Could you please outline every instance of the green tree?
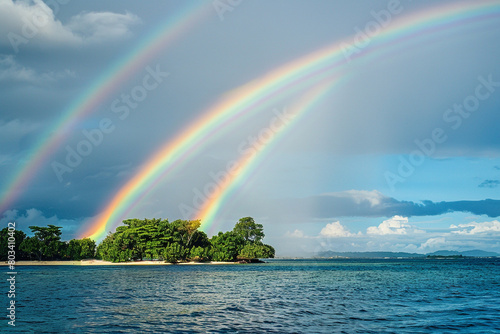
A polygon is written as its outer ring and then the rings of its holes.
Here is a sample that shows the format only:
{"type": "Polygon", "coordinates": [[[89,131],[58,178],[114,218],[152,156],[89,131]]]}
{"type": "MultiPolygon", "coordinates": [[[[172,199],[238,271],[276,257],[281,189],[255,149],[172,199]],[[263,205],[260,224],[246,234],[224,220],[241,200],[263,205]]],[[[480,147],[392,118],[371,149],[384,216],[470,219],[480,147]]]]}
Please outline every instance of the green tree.
{"type": "Polygon", "coordinates": [[[242,236],[235,233],[233,231],[224,233],[220,232],[216,235],[213,236],[210,240],[212,247],[211,256],[214,261],[235,261],[241,249],[244,247],[245,241],[242,236]]]}
{"type": "MultiPolygon", "coordinates": [[[[220,232],[209,240],[204,232],[198,230],[202,222],[198,220],[176,220],[171,223],[167,220],[153,219],[130,219],[123,221],[124,225],[118,227],[114,233],[110,233],[97,247],[96,256],[108,261],[119,262],[145,258],[154,259],[160,259],[174,263],[187,260],[204,261],[212,259],[216,261],[234,261],[238,258],[266,258],[274,256],[274,249],[270,246],[264,245],[261,241],[264,236],[262,225],[258,224],[250,217],[246,217],[239,220],[232,232],[220,232]]],[[[72,254],[78,251],[73,243],[70,248],[72,254]]]]}
{"type": "Polygon", "coordinates": [[[28,259],[33,260],[37,260],[41,261],[42,259],[42,254],[41,250],[42,248],[40,240],[34,237],[28,237],[23,240],[23,241],[20,246],[20,248],[26,255],[28,259]]]}
{"type": "Polygon", "coordinates": [[[191,248],[196,247],[204,247],[210,245],[206,234],[197,230],[200,225],[200,221],[189,221],[179,220],[169,223],[168,220],[152,219],[129,219],[122,222],[125,224],[117,228],[115,233],[108,235],[98,247],[97,252],[98,256],[105,260],[116,262],[147,259],[164,259],[169,262],[175,262],[186,260],[190,255],[191,248]]]}
{"type": "Polygon", "coordinates": [[[81,247],[81,251],[80,255],[81,259],[90,259],[95,258],[96,245],[95,241],[90,239],[91,238],[85,238],[79,240],[81,247]]]}
{"type": "Polygon", "coordinates": [[[118,251],[115,255],[115,262],[123,262],[140,259],[142,258],[140,248],[136,246],[138,239],[133,229],[128,226],[119,226],[116,230],[113,241],[115,245],[118,249],[118,251]]]}
{"type": "Polygon", "coordinates": [[[191,220],[185,222],[182,230],[185,234],[186,236],[186,247],[187,247],[191,246],[191,242],[198,229],[201,225],[201,220],[191,220]]]}
{"type": "Polygon", "coordinates": [[[241,250],[238,256],[239,259],[248,259],[269,258],[274,258],[275,252],[274,248],[268,245],[260,243],[247,243],[241,250]]]}
{"type": "Polygon", "coordinates": [[[191,243],[193,238],[196,234],[197,230],[201,225],[201,220],[177,220],[172,222],[172,226],[174,239],[173,241],[183,245],[188,248],[192,245],[191,243]]]}
{"type": "Polygon", "coordinates": [[[175,263],[179,262],[180,260],[185,259],[187,252],[184,246],[183,246],[178,243],[172,243],[165,248],[163,252],[163,258],[166,262],[175,263]]]}
{"type": "Polygon", "coordinates": [[[264,237],[263,227],[261,224],[257,224],[252,217],[245,217],[240,219],[238,223],[235,226],[233,230],[234,233],[240,236],[247,242],[260,242],[264,237]]]}
{"type": "Polygon", "coordinates": [[[59,240],[62,233],[60,227],[53,225],[48,225],[47,227],[29,226],[34,235],[35,236],[26,238],[20,245],[21,250],[25,251],[30,257],[34,257],[40,260],[49,260],[62,258],[62,255],[65,250],[65,244],[59,240]]]}
{"type": "Polygon", "coordinates": [[[69,241],[66,252],[67,257],[71,260],[78,260],[94,258],[95,255],[96,245],[94,241],[88,238],[82,239],[73,239],[69,241]]]}
{"type": "Polygon", "coordinates": [[[134,257],[134,253],[131,245],[133,244],[131,240],[124,238],[123,233],[119,231],[113,233],[109,233],[103,241],[98,246],[96,251],[97,257],[106,261],[117,262],[124,262],[132,260],[134,257]]]}
{"type": "Polygon", "coordinates": [[[145,258],[152,259],[157,259],[162,257],[163,249],[172,242],[171,227],[167,220],[151,219],[146,219],[142,220],[136,219],[123,220],[124,225],[117,228],[115,233],[111,233],[101,242],[97,248],[97,256],[102,259],[107,261],[118,262],[134,260],[141,260],[145,258]]]}
{"type": "Polygon", "coordinates": [[[199,247],[193,247],[190,252],[189,258],[190,259],[188,260],[201,262],[210,260],[210,253],[211,249],[207,247],[201,247],[197,246],[199,247]]]}
{"type": "Polygon", "coordinates": [[[207,236],[205,232],[201,231],[195,231],[193,234],[190,244],[190,246],[195,247],[210,248],[210,241],[207,236]]]}
{"type": "Polygon", "coordinates": [[[117,258],[117,254],[119,251],[118,247],[114,244],[114,234],[110,233],[105,237],[105,238],[98,246],[96,250],[96,257],[103,260],[107,261],[116,262],[115,259],[117,258]]]}
{"type": "Polygon", "coordinates": [[[8,261],[8,251],[12,249],[9,248],[9,237],[14,237],[14,244],[15,257],[17,261],[28,258],[24,251],[22,251],[20,247],[21,243],[26,239],[26,235],[22,230],[9,231],[7,227],[3,228],[5,229],[0,230],[0,261],[8,261]]]}
{"type": "Polygon", "coordinates": [[[121,261],[135,260],[142,260],[145,254],[149,236],[147,232],[147,221],[142,221],[138,219],[129,219],[122,222],[126,225],[124,226],[119,226],[116,230],[115,244],[116,242],[122,251],[120,255],[121,258],[126,258],[121,261]]]}

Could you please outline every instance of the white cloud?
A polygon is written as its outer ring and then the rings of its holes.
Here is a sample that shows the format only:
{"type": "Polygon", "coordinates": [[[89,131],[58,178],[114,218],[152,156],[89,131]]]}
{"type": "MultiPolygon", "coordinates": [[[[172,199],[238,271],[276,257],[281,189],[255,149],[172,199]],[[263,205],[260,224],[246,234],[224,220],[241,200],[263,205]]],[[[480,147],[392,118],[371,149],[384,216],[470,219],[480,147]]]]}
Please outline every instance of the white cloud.
{"type": "Polygon", "coordinates": [[[295,231],[291,232],[287,231],[285,234],[286,237],[295,238],[304,238],[305,236],[303,232],[303,231],[296,229],[295,231]]]}
{"type": "Polygon", "coordinates": [[[408,218],[400,216],[396,216],[384,221],[378,226],[372,226],[367,228],[367,234],[379,235],[383,235],[398,234],[396,235],[419,233],[425,233],[425,231],[416,229],[416,228],[408,223],[408,218]]]}
{"type": "Polygon", "coordinates": [[[70,21],[67,26],[71,31],[81,37],[86,42],[103,42],[112,39],[117,39],[128,36],[130,33],[129,26],[138,22],[139,22],[138,17],[130,13],[123,14],[119,14],[108,12],[89,12],[76,15],[70,21]]]}
{"type": "Polygon", "coordinates": [[[354,234],[353,234],[346,229],[338,220],[337,222],[333,222],[328,224],[321,230],[320,235],[320,236],[325,237],[351,237],[356,235],[354,234]]]}
{"type": "Polygon", "coordinates": [[[69,29],[65,28],[61,22],[55,19],[53,10],[40,0],[28,1],[24,1],[0,0],[0,30],[7,32],[2,35],[2,42],[6,44],[10,43],[17,52],[19,45],[25,44],[30,40],[40,40],[52,42],[58,42],[66,44],[76,44],[78,39],[69,29]]]}
{"type": "Polygon", "coordinates": [[[480,223],[474,222],[465,224],[453,225],[450,226],[451,229],[456,229],[461,228],[461,230],[456,231],[452,231],[452,233],[459,234],[467,234],[471,235],[478,234],[483,234],[500,233],[500,222],[496,220],[489,222],[484,222],[480,223]]]}
{"type": "Polygon", "coordinates": [[[369,191],[365,190],[349,190],[330,194],[328,195],[339,198],[347,198],[353,200],[356,204],[360,204],[364,202],[368,202],[372,208],[380,204],[386,198],[383,194],[376,190],[369,191]]]}
{"type": "MultiPolygon", "coordinates": [[[[491,238],[492,234],[500,235],[500,222],[496,221],[481,223],[474,223],[451,225],[451,230],[447,230],[440,227],[426,230],[420,229],[410,223],[408,217],[396,216],[384,221],[377,226],[369,226],[365,233],[361,232],[354,233],[348,229],[339,221],[325,224],[317,236],[304,236],[302,231],[287,232],[284,236],[296,241],[300,238],[300,242],[308,242],[309,248],[314,249],[313,253],[329,250],[338,251],[385,251],[419,253],[423,254],[441,250],[464,250],[477,249],[500,252],[500,241],[496,238],[491,238]]],[[[435,224],[437,221],[426,221],[425,224],[435,224]]]]}
{"type": "Polygon", "coordinates": [[[64,227],[62,230],[63,234],[74,234],[79,229],[80,221],[67,219],[61,219],[54,215],[50,217],[46,217],[42,211],[34,208],[25,211],[25,214],[21,213],[17,210],[10,210],[6,211],[0,221],[0,226],[7,226],[8,222],[16,222],[16,229],[29,232],[29,226],[35,225],[36,226],[46,226],[50,224],[64,227]]]}
{"type": "Polygon", "coordinates": [[[438,250],[443,248],[449,248],[446,246],[449,246],[445,237],[433,237],[435,238],[430,238],[425,242],[421,244],[420,249],[425,251],[438,250]]]}
{"type": "Polygon", "coordinates": [[[81,13],[71,18],[68,24],[64,24],[55,17],[60,8],[56,7],[52,8],[40,0],[26,1],[0,0],[0,31],[6,32],[0,35],[0,44],[11,45],[14,51],[18,52],[20,48],[33,42],[44,47],[57,46],[78,46],[88,43],[102,42],[126,36],[130,33],[129,26],[140,21],[138,17],[130,13],[122,14],[107,12],[95,12],[81,13]]]}

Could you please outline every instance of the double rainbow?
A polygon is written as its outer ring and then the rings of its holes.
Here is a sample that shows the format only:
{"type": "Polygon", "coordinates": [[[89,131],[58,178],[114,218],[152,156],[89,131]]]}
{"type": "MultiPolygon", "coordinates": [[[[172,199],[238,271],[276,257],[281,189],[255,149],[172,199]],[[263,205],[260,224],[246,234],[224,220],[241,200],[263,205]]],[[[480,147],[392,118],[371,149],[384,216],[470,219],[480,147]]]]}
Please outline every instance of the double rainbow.
{"type": "Polygon", "coordinates": [[[217,189],[196,213],[196,219],[200,219],[202,223],[200,228],[210,233],[215,231],[212,230],[215,217],[219,210],[228,200],[237,187],[241,186],[243,182],[255,168],[262,161],[284,136],[292,130],[302,118],[316,106],[333,88],[341,80],[337,79],[329,79],[321,82],[310,89],[295,103],[291,107],[287,112],[288,121],[277,128],[267,132],[272,134],[264,141],[260,141],[252,147],[256,153],[252,153],[244,155],[235,163],[235,167],[225,180],[219,184],[217,189]]]}
{"type": "MultiPolygon", "coordinates": [[[[209,140],[215,130],[238,116],[250,112],[263,101],[287,87],[299,84],[305,80],[315,76],[321,76],[328,70],[341,68],[347,61],[344,55],[346,44],[353,45],[353,37],[320,50],[287,64],[232,92],[206,111],[203,115],[178,136],[161,147],[143,166],[118,192],[109,202],[98,217],[83,234],[97,240],[103,238],[106,231],[114,229],[120,222],[124,214],[130,210],[145,193],[155,185],[158,180],[167,175],[182,161],[188,158],[191,153],[209,140]]],[[[460,27],[461,24],[476,23],[481,20],[497,20],[500,15],[500,4],[496,1],[478,1],[454,3],[434,8],[396,19],[384,30],[372,37],[370,46],[355,55],[356,60],[373,57],[416,37],[422,36],[439,31],[460,27]]],[[[202,209],[200,216],[209,221],[203,223],[204,230],[214,223],[213,218],[227,193],[235,188],[227,184],[219,195],[202,209]]],[[[258,158],[244,160],[240,167],[241,177],[235,177],[232,181],[236,185],[257,162],[258,158]]],[[[303,109],[309,109],[308,98],[303,109]]],[[[323,96],[319,92],[317,96],[323,96]]],[[[315,101],[314,97],[309,99],[315,101]]]]}

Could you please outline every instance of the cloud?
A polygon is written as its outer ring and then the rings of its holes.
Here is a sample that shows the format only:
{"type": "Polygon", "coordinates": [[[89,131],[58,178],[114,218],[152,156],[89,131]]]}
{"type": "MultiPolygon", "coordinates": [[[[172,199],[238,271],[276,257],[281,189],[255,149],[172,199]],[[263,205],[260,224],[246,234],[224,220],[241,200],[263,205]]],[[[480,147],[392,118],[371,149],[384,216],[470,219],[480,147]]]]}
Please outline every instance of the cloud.
{"type": "Polygon", "coordinates": [[[466,224],[452,225],[449,228],[454,229],[463,228],[457,231],[452,231],[452,233],[473,235],[478,234],[500,234],[500,222],[497,220],[489,222],[484,222],[480,223],[474,222],[466,224]]]}
{"type": "MultiPolygon", "coordinates": [[[[19,150],[22,149],[22,143],[27,137],[36,133],[42,126],[42,124],[38,122],[33,122],[17,119],[9,121],[0,120],[0,146],[4,154],[8,152],[10,154],[14,152],[19,154],[19,150]]],[[[2,160],[0,159],[0,165],[2,160]]]]}
{"type": "Polygon", "coordinates": [[[429,251],[430,250],[435,250],[443,248],[446,248],[448,245],[447,241],[445,237],[435,237],[433,238],[429,238],[428,240],[421,244],[420,249],[429,251]]]}
{"type": "Polygon", "coordinates": [[[29,82],[34,82],[38,80],[37,76],[34,70],[22,66],[17,63],[12,55],[0,55],[0,82],[3,81],[29,82]]]}
{"type": "Polygon", "coordinates": [[[15,222],[17,230],[22,230],[28,233],[29,229],[28,226],[46,226],[50,224],[64,227],[62,230],[64,236],[70,236],[69,238],[75,237],[74,235],[81,225],[81,221],[72,219],[61,219],[54,215],[50,217],[46,217],[42,211],[34,208],[26,210],[23,214],[17,210],[10,210],[6,211],[0,221],[0,226],[7,226],[7,222],[15,222]]]}
{"type": "Polygon", "coordinates": [[[499,186],[500,184],[500,180],[486,180],[481,183],[478,187],[483,188],[495,188],[499,186]]]}
{"type": "Polygon", "coordinates": [[[296,231],[290,232],[288,230],[285,234],[286,237],[295,238],[303,238],[305,237],[304,232],[298,229],[294,230],[296,231]]]}
{"type": "Polygon", "coordinates": [[[338,221],[327,224],[322,230],[321,229],[320,236],[325,237],[351,237],[356,235],[351,233],[338,221]]]}
{"type": "Polygon", "coordinates": [[[0,82],[7,82],[11,84],[15,82],[21,83],[39,84],[53,82],[70,77],[76,77],[76,72],[67,69],[63,71],[55,72],[47,72],[38,74],[35,70],[21,65],[16,61],[12,55],[0,55],[0,82]]]}
{"type": "Polygon", "coordinates": [[[55,19],[54,11],[42,1],[38,0],[30,1],[24,1],[0,0],[0,30],[6,32],[0,41],[4,44],[11,44],[17,52],[19,45],[25,44],[30,40],[38,40],[51,43],[59,43],[76,45],[78,41],[78,37],[76,36],[59,21],[55,19]]]}
{"type": "Polygon", "coordinates": [[[459,250],[463,251],[477,249],[499,252],[500,246],[498,239],[500,232],[500,222],[496,220],[491,222],[452,225],[448,228],[425,230],[417,228],[409,223],[409,218],[400,216],[395,216],[382,222],[377,226],[369,226],[365,232],[352,233],[339,221],[329,223],[315,236],[305,236],[301,230],[296,230],[292,233],[288,231],[284,237],[312,253],[316,253],[327,250],[338,251],[383,251],[427,253],[443,249],[450,250],[459,250]]]}
{"type": "Polygon", "coordinates": [[[486,215],[490,217],[496,217],[500,216],[500,200],[495,200],[489,199],[474,201],[468,201],[436,202],[425,200],[419,203],[410,201],[401,201],[384,195],[377,191],[352,190],[343,192],[323,194],[304,198],[282,200],[286,203],[277,203],[277,205],[283,205],[289,207],[293,207],[304,212],[311,212],[315,218],[327,218],[351,216],[360,217],[389,217],[399,215],[407,217],[416,216],[431,216],[444,214],[454,212],[469,212],[476,215],[486,215]]]}
{"type": "Polygon", "coordinates": [[[378,226],[372,226],[367,228],[367,234],[379,235],[398,234],[424,233],[425,231],[417,229],[408,223],[408,218],[400,216],[396,216],[384,221],[378,226]]]}
{"type": "Polygon", "coordinates": [[[84,44],[107,42],[114,39],[125,37],[130,33],[130,26],[140,21],[138,17],[130,13],[122,14],[107,12],[91,12],[81,13],[72,17],[66,25],[54,17],[60,9],[59,7],[51,8],[41,0],[25,1],[0,0],[0,30],[6,32],[0,36],[0,44],[12,47],[14,51],[18,52],[20,48],[33,42],[44,47],[59,46],[80,46],[84,44]]]}
{"type": "Polygon", "coordinates": [[[137,23],[140,21],[138,17],[130,13],[123,14],[119,14],[108,12],[89,12],[76,15],[70,21],[67,26],[72,32],[81,38],[84,42],[99,43],[104,42],[110,39],[119,39],[130,35],[130,31],[129,26],[137,23]]]}
{"type": "Polygon", "coordinates": [[[349,198],[353,200],[357,205],[368,203],[372,207],[374,207],[381,204],[385,196],[379,192],[375,190],[370,191],[364,190],[350,190],[336,193],[329,194],[334,197],[341,198],[349,198]]]}

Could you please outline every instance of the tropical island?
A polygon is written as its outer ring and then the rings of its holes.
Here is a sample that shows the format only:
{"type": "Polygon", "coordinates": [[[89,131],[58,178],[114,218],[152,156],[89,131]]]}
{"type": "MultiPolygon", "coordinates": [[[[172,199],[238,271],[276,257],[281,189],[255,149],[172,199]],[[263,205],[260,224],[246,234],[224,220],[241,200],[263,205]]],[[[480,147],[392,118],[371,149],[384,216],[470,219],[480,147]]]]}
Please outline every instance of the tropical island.
{"type": "Polygon", "coordinates": [[[123,221],[124,225],[117,227],[114,233],[110,233],[98,245],[89,238],[61,241],[62,227],[51,225],[46,227],[28,226],[34,235],[29,237],[22,231],[9,231],[8,227],[0,230],[0,261],[8,261],[8,251],[15,249],[16,261],[78,261],[88,259],[104,260],[113,263],[123,263],[143,261],[154,261],[168,263],[179,263],[194,262],[201,263],[213,261],[217,262],[244,263],[256,262],[263,258],[274,258],[275,252],[273,247],[262,242],[264,237],[263,226],[256,223],[252,217],[244,217],[239,220],[231,231],[221,232],[209,238],[205,232],[199,230],[201,224],[201,220],[176,220],[172,222],[160,219],[128,219],[123,221]],[[15,237],[15,245],[9,244],[8,239],[15,237]]]}

